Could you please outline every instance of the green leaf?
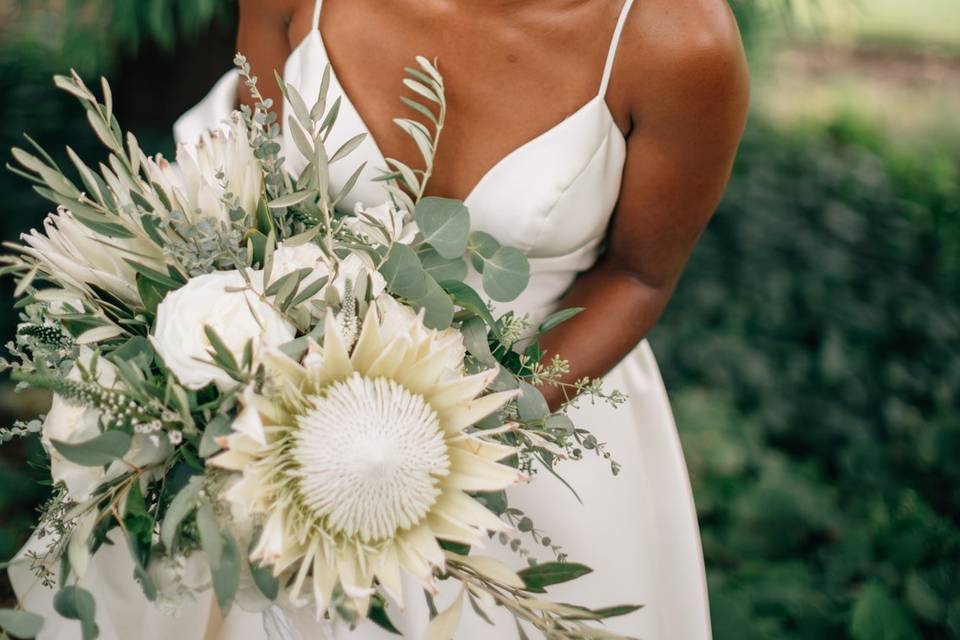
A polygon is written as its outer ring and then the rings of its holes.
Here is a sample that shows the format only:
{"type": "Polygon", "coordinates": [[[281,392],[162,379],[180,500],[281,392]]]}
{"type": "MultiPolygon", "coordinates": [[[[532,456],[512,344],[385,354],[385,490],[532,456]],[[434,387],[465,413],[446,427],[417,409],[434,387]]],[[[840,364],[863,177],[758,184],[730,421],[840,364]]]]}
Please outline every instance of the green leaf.
{"type": "Polygon", "coordinates": [[[617,605],[614,606],[590,610],[585,610],[584,616],[564,616],[564,619],[572,620],[577,619],[589,619],[602,620],[627,615],[643,608],[643,605],[617,605]]]}
{"type": "Polygon", "coordinates": [[[534,565],[517,573],[525,584],[528,591],[541,592],[548,586],[568,582],[593,572],[590,568],[582,564],[567,562],[548,562],[534,565]]]}
{"type": "Polygon", "coordinates": [[[470,233],[468,245],[471,261],[476,271],[483,274],[486,261],[492,258],[495,253],[501,248],[500,244],[493,236],[488,233],[480,231],[475,231],[470,233]]]}
{"type": "Polygon", "coordinates": [[[236,595],[239,583],[240,556],[235,538],[224,530],[221,534],[222,540],[222,550],[218,567],[211,567],[213,586],[221,612],[226,615],[229,611],[236,595]]]}
{"type": "Polygon", "coordinates": [[[93,596],[83,588],[76,586],[67,586],[62,589],[54,596],[53,604],[55,611],[65,618],[80,621],[83,640],[93,640],[99,636],[99,630],[95,620],[95,602],[93,596]]]}
{"type": "Polygon", "coordinates": [[[414,216],[425,242],[431,245],[442,258],[453,259],[462,257],[466,250],[470,232],[470,218],[468,210],[462,201],[435,197],[425,197],[416,205],[414,216]]]}
{"type": "Polygon", "coordinates": [[[134,238],[135,234],[122,225],[104,220],[98,219],[89,214],[80,213],[81,209],[75,204],[70,208],[77,221],[93,231],[107,237],[112,238],[127,239],[134,238]]]}
{"type": "Polygon", "coordinates": [[[483,286],[486,293],[494,300],[500,302],[509,302],[515,300],[528,286],[530,274],[529,263],[525,255],[516,249],[509,247],[501,247],[485,264],[482,277],[483,286]]]}
{"type": "Polygon", "coordinates": [[[199,499],[199,494],[203,487],[203,476],[193,476],[187,485],[176,494],[168,507],[163,520],[160,533],[161,540],[168,552],[172,552],[177,532],[181,524],[197,506],[199,499]]]}
{"type": "Polygon", "coordinates": [[[546,418],[545,423],[546,428],[553,431],[558,431],[570,435],[574,433],[576,427],[570,417],[562,413],[557,413],[546,418]]]}
{"type": "Polygon", "coordinates": [[[158,307],[162,302],[166,296],[169,290],[149,279],[138,275],[136,279],[137,290],[144,308],[149,314],[156,314],[158,307]]]}
{"type": "Polygon", "coordinates": [[[82,466],[95,467],[107,465],[122,457],[129,451],[133,438],[128,434],[121,431],[108,431],[92,439],[76,444],[55,440],[51,441],[55,449],[69,461],[82,466]]]}
{"type": "Polygon", "coordinates": [[[495,327],[496,323],[489,309],[486,304],[477,292],[471,287],[462,282],[456,281],[447,281],[440,283],[442,287],[452,298],[455,305],[473,313],[481,318],[489,327],[495,327]]]}
{"type": "Polygon", "coordinates": [[[424,324],[428,327],[439,330],[447,329],[452,324],[454,313],[454,305],[449,295],[433,278],[425,275],[427,294],[419,299],[409,301],[416,308],[425,310],[424,324]]]}
{"type": "Polygon", "coordinates": [[[892,596],[886,588],[877,583],[870,583],[863,590],[857,599],[853,609],[850,627],[851,636],[856,640],[921,640],[921,636],[904,604],[892,596]]]}
{"type": "Polygon", "coordinates": [[[402,636],[402,634],[390,620],[386,610],[386,602],[381,598],[374,596],[371,600],[368,616],[371,621],[381,628],[390,633],[395,635],[402,636]]]}
{"type": "Polygon", "coordinates": [[[330,157],[329,162],[331,164],[347,156],[353,151],[364,141],[367,136],[367,133],[361,133],[356,135],[347,141],[330,157]]]}
{"type": "Polygon", "coordinates": [[[173,290],[178,289],[183,286],[184,282],[176,280],[165,274],[145,266],[135,261],[124,258],[124,261],[135,271],[142,276],[149,279],[168,290],[173,290]]]}
{"type": "Polygon", "coordinates": [[[386,280],[388,290],[396,295],[411,300],[423,298],[428,294],[427,287],[427,276],[419,259],[413,249],[406,245],[398,243],[391,247],[389,259],[380,268],[380,272],[386,280]]]}
{"type": "Polygon", "coordinates": [[[44,619],[40,616],[36,614],[20,610],[2,609],[0,612],[0,628],[13,637],[23,639],[34,638],[39,634],[44,624],[44,619]]]}
{"type": "Polygon", "coordinates": [[[467,319],[461,326],[461,332],[466,350],[481,363],[490,367],[497,366],[497,362],[491,352],[488,337],[488,329],[483,320],[478,317],[467,319]]]}
{"type": "Polygon", "coordinates": [[[257,587],[263,595],[271,601],[276,599],[279,593],[279,580],[273,574],[272,566],[263,567],[251,562],[249,566],[253,580],[257,587]]]}
{"type": "Polygon", "coordinates": [[[203,458],[209,457],[220,451],[222,447],[215,441],[219,438],[230,434],[232,430],[232,423],[230,418],[223,414],[217,414],[209,422],[203,432],[198,449],[198,454],[203,458]]]}
{"type": "Polygon", "coordinates": [[[136,336],[131,338],[120,347],[111,352],[109,356],[110,360],[115,362],[119,361],[131,364],[143,369],[149,366],[154,358],[154,351],[149,341],[145,338],[141,336],[136,336]]]}
{"type": "Polygon", "coordinates": [[[235,358],[230,350],[216,332],[214,328],[209,325],[204,325],[204,332],[213,350],[213,358],[220,366],[230,372],[235,372],[239,371],[239,366],[235,358]]]}
{"type": "Polygon", "coordinates": [[[517,408],[519,417],[523,420],[533,421],[546,419],[550,414],[548,405],[541,392],[533,386],[524,381],[520,381],[521,394],[517,400],[517,408]]]}
{"type": "Polygon", "coordinates": [[[196,516],[197,527],[200,535],[201,546],[212,571],[216,571],[220,567],[223,551],[223,540],[213,507],[209,502],[204,502],[199,506],[196,516]]]}
{"type": "Polygon", "coordinates": [[[304,191],[296,192],[274,199],[268,203],[268,207],[272,209],[291,207],[301,203],[311,197],[315,197],[319,193],[315,190],[306,190],[304,191]]]}
{"type": "Polygon", "coordinates": [[[582,308],[568,308],[556,312],[547,317],[539,326],[538,333],[544,333],[562,324],[575,317],[585,310],[582,308]]]}
{"type": "Polygon", "coordinates": [[[468,269],[467,264],[461,256],[454,259],[448,259],[439,255],[433,247],[425,246],[417,252],[425,271],[434,278],[437,282],[452,281],[462,282],[466,278],[468,269]]]}

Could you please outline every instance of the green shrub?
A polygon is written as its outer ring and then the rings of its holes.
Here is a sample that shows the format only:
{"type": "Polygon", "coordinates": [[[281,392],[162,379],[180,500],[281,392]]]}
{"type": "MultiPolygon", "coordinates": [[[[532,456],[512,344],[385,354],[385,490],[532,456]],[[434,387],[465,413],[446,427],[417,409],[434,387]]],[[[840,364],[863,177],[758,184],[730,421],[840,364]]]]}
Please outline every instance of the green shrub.
{"type": "Polygon", "coordinates": [[[852,638],[862,640],[960,637],[960,390],[960,156],[896,147],[852,118],[827,126],[780,133],[756,121],[749,130],[727,197],[700,245],[669,310],[652,338],[677,410],[700,507],[717,639],[852,638]]]}

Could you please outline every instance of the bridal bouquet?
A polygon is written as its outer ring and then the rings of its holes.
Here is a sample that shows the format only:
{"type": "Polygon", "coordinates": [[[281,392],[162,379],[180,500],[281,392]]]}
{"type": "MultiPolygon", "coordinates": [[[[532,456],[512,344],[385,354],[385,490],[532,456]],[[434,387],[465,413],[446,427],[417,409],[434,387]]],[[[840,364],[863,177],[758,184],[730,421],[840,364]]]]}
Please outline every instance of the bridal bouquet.
{"type": "MultiPolygon", "coordinates": [[[[4,365],[19,384],[53,391],[54,403],[44,419],[5,430],[3,438],[40,432],[55,487],[34,534],[41,547],[26,554],[40,588],[57,588],[53,606],[60,615],[78,621],[83,639],[97,638],[94,596],[80,585],[92,557],[105,544],[127,544],[135,578],[147,599],[170,610],[211,588],[223,613],[235,605],[258,611],[309,610],[315,617],[353,626],[365,618],[391,631],[390,608],[422,593],[403,593],[401,571],[413,576],[431,599],[439,579],[457,581],[459,597],[429,621],[428,639],[450,640],[466,600],[483,618],[491,607],[504,607],[524,627],[554,638],[616,637],[596,622],[636,610],[631,604],[598,610],[545,600],[546,587],[587,574],[510,502],[510,488],[589,450],[611,459],[603,444],[563,414],[551,412],[536,386],[547,384],[618,403],[593,380],[562,383],[568,365],[558,357],[545,361],[536,336],[577,313],[562,310],[535,327],[511,314],[495,317],[482,294],[464,283],[471,262],[487,298],[508,303],[523,292],[530,274],[523,254],[470,227],[469,211],[460,201],[423,196],[446,113],[442,79],[434,65],[421,57],[404,82],[425,101],[404,101],[434,126],[398,119],[423,154],[423,170],[390,159],[382,177],[385,202],[343,210],[341,205],[363,168],[336,194],[330,189],[328,166],[345,160],[363,137],[331,150],[324,145],[340,103],[327,104],[328,71],[314,106],[278,78],[292,111],[288,123],[297,147],[311,162],[296,176],[284,169],[277,118],[240,55],[236,62],[257,104],[178,152],[176,165],[144,154],[133,135],[122,135],[105,82],[102,101],[74,74],[55,83],[80,99],[108,157],[94,168],[67,148],[78,183],[40,148],[13,151],[17,172],[58,208],[6,258],[3,272],[16,278],[22,322],[4,365]],[[507,544],[525,567],[518,572],[482,553],[487,544],[507,544]],[[557,560],[536,563],[526,544],[551,548],[557,560]]],[[[32,637],[41,631],[43,619],[20,608],[0,611],[0,627],[13,637],[32,637]]]]}

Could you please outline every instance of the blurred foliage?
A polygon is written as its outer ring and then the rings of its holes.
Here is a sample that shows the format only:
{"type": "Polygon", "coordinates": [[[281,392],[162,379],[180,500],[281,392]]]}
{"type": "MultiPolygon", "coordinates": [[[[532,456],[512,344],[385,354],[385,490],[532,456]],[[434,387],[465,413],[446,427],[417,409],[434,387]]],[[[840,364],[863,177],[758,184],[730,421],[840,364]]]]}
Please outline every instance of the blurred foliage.
{"type": "Polygon", "coordinates": [[[43,42],[52,47],[61,55],[69,56],[71,66],[84,73],[101,73],[109,71],[119,60],[134,55],[145,43],[157,44],[161,50],[172,50],[179,40],[200,34],[213,20],[234,20],[236,0],[15,0],[24,17],[21,23],[28,28],[17,30],[17,37],[22,40],[43,42]]]}
{"type": "Polygon", "coordinates": [[[960,638],[960,408],[960,151],[952,154],[896,145],[852,118],[842,118],[827,127],[777,131],[755,121],[747,134],[728,194],[701,243],[671,306],[652,338],[677,412],[700,510],[717,639],[852,638],[859,640],[960,638]]]}

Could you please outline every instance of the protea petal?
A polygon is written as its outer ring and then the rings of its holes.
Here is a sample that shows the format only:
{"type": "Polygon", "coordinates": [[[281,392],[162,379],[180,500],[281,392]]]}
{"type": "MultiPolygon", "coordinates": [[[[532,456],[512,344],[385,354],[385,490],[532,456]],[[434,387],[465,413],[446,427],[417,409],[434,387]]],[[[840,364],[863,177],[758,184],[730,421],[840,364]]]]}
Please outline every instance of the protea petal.
{"type": "Polygon", "coordinates": [[[379,356],[384,346],[382,341],[377,308],[375,304],[371,304],[363,323],[351,360],[354,369],[364,375],[368,369],[379,356]]]}
{"type": "Polygon", "coordinates": [[[513,467],[494,462],[458,448],[449,448],[449,453],[454,471],[444,480],[444,485],[471,492],[482,491],[496,491],[526,480],[526,476],[513,467]]]}
{"type": "Polygon", "coordinates": [[[472,401],[484,391],[497,375],[497,369],[490,369],[474,375],[457,379],[436,385],[430,392],[430,404],[439,412],[461,406],[472,401]]]}
{"type": "Polygon", "coordinates": [[[518,395],[518,391],[505,391],[487,395],[463,404],[451,407],[444,411],[439,412],[442,426],[449,433],[455,434],[476,423],[499,409],[518,395]]]}

